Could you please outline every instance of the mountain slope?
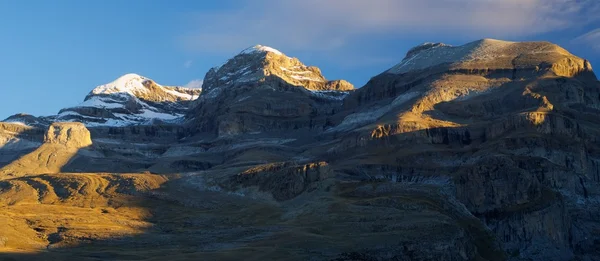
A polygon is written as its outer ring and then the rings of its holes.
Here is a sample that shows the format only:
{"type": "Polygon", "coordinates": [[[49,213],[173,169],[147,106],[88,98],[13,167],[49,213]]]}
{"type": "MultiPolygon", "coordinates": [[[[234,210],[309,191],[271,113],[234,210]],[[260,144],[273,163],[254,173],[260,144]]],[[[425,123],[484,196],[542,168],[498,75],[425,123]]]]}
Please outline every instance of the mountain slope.
{"type": "Polygon", "coordinates": [[[600,84],[587,61],[571,54],[556,45],[544,42],[517,43],[485,39],[457,47],[440,44],[425,44],[411,49],[402,62],[372,79],[344,101],[344,110],[328,133],[338,138],[333,146],[316,147],[314,151],[328,150],[330,157],[342,160],[348,172],[370,173],[389,180],[442,180],[460,202],[494,232],[508,253],[520,253],[518,257],[536,260],[568,260],[578,255],[597,253],[590,240],[600,239],[592,232],[597,224],[587,217],[597,214],[600,192],[598,140],[600,125],[600,84]]]}

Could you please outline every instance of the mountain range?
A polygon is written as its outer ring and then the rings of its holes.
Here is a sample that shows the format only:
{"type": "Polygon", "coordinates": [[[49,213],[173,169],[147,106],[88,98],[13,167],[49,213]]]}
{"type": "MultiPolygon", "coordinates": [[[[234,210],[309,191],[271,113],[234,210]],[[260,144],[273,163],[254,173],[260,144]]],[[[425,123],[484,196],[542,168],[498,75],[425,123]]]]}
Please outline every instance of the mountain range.
{"type": "Polygon", "coordinates": [[[202,89],[164,86],[144,76],[130,73],[92,89],[80,104],[43,117],[17,113],[0,123],[0,221],[0,257],[23,259],[131,260],[186,260],[462,260],[599,260],[600,252],[600,84],[589,62],[550,42],[514,42],[484,39],[458,46],[429,42],[412,48],[398,64],[373,77],[359,89],[344,80],[327,80],[318,67],[310,66],[271,47],[258,45],[247,49],[206,73],[202,89]]]}

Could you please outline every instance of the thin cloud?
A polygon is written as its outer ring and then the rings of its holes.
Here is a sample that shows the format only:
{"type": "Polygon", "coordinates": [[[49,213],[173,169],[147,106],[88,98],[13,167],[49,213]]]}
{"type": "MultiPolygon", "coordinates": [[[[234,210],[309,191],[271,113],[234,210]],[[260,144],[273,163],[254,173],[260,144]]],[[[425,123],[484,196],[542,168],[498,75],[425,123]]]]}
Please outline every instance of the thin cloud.
{"type": "Polygon", "coordinates": [[[574,39],[573,42],[577,43],[578,44],[583,44],[589,46],[595,50],[600,52],[600,28],[596,28],[598,29],[593,30],[574,39]]]}
{"type": "Polygon", "coordinates": [[[432,35],[451,32],[455,35],[465,37],[479,37],[514,38],[567,29],[587,24],[599,20],[600,0],[456,0],[443,1],[435,0],[374,0],[370,1],[356,0],[306,0],[298,1],[256,0],[240,5],[238,9],[207,13],[195,13],[189,24],[195,25],[189,32],[180,38],[182,44],[189,50],[199,52],[222,53],[230,53],[258,43],[270,45],[285,50],[307,50],[324,52],[352,45],[355,39],[367,39],[374,34],[391,34],[395,35],[416,33],[432,35]]]}
{"type": "Polygon", "coordinates": [[[186,69],[191,67],[193,63],[193,61],[191,60],[187,60],[183,65],[186,69]]]}
{"type": "Polygon", "coordinates": [[[203,80],[199,79],[195,79],[193,80],[192,80],[185,85],[185,87],[190,88],[202,88],[203,84],[203,80]]]}

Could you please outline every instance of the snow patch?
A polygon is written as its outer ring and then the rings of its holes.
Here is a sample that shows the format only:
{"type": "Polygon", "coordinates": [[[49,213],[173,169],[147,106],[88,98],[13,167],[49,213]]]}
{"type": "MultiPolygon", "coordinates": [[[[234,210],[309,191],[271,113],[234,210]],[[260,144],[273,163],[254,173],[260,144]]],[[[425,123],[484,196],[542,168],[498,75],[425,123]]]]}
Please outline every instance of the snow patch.
{"type": "Polygon", "coordinates": [[[180,98],[183,100],[193,100],[198,97],[193,97],[195,96],[190,94],[184,93],[178,92],[178,91],[165,88],[164,87],[164,91],[167,93],[180,98]]]}
{"type": "Polygon", "coordinates": [[[135,92],[146,92],[147,88],[142,83],[150,79],[136,74],[131,73],[122,76],[112,82],[107,84],[101,85],[92,90],[91,94],[103,94],[124,93],[128,93],[135,96],[135,92]]]}
{"type": "Polygon", "coordinates": [[[274,53],[278,55],[283,55],[283,53],[276,49],[271,47],[261,45],[257,45],[246,49],[241,52],[241,54],[250,54],[260,52],[264,53],[269,52],[274,53]]]}
{"type": "Polygon", "coordinates": [[[313,81],[318,82],[324,82],[324,80],[323,79],[319,79],[310,77],[294,75],[292,75],[289,77],[299,80],[313,81]]]}
{"type": "Polygon", "coordinates": [[[322,98],[334,100],[343,100],[348,94],[349,96],[349,92],[344,91],[326,90],[325,91],[315,90],[305,89],[308,91],[313,95],[322,98]]]}
{"type": "Polygon", "coordinates": [[[121,108],[125,107],[121,104],[109,98],[104,98],[96,96],[92,96],[92,97],[85,101],[77,105],[76,107],[89,107],[104,108],[113,109],[117,108],[121,108]]]}

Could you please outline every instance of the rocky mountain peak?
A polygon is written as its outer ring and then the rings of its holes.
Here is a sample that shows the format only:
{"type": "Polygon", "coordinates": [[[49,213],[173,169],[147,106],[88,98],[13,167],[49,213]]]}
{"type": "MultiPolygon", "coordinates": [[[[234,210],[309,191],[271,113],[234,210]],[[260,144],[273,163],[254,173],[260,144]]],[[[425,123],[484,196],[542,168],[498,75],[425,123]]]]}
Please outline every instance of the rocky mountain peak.
{"type": "Polygon", "coordinates": [[[86,96],[85,101],[99,97],[112,95],[115,96],[121,96],[125,98],[130,97],[134,97],[153,102],[170,101],[188,101],[197,98],[201,90],[179,87],[162,86],[151,79],[134,73],[130,73],[122,76],[110,83],[98,86],[95,88],[86,96]]]}
{"type": "Polygon", "coordinates": [[[291,85],[303,87],[308,90],[319,91],[348,91],[354,89],[352,85],[345,81],[329,81],[322,75],[321,71],[318,67],[305,65],[299,59],[287,56],[279,50],[271,47],[260,45],[255,46],[244,50],[234,57],[230,59],[221,66],[211,68],[205,77],[203,87],[208,97],[214,97],[220,93],[222,87],[226,86],[249,85],[263,81],[267,78],[271,77],[275,77],[280,79],[291,85]]]}
{"type": "Polygon", "coordinates": [[[447,66],[451,69],[484,69],[488,70],[507,69],[529,69],[544,73],[550,73],[554,75],[570,77],[586,72],[591,72],[591,66],[588,61],[575,56],[559,46],[548,42],[514,42],[491,39],[483,39],[458,46],[454,46],[441,43],[425,43],[409,50],[405,58],[386,72],[394,74],[401,74],[418,71],[439,66],[447,66]]]}
{"type": "Polygon", "coordinates": [[[201,89],[195,89],[180,87],[163,86],[149,78],[133,73],[124,75],[109,83],[95,87],[85,98],[83,102],[76,106],[62,109],[57,116],[57,120],[83,122],[89,127],[100,126],[120,126],[146,124],[158,119],[164,121],[171,121],[182,117],[189,104],[199,96],[201,89]]]}

